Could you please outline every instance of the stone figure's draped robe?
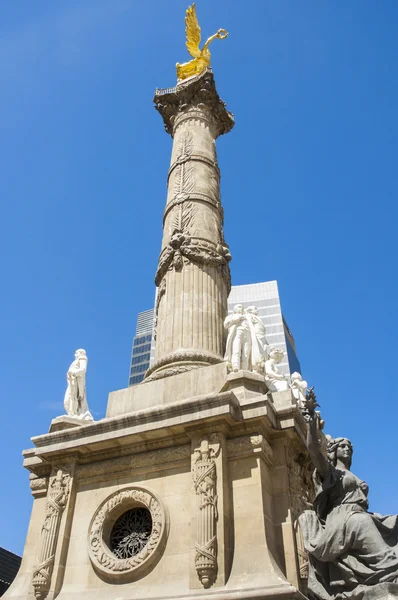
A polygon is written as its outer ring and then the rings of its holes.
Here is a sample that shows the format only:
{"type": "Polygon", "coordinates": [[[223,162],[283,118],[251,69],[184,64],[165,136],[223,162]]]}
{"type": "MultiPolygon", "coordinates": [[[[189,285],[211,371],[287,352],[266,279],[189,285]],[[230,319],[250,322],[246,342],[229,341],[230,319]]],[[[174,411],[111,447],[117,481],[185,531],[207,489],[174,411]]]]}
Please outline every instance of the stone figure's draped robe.
{"type": "MultiPolygon", "coordinates": [[[[251,345],[250,345],[249,368],[251,369],[256,365],[261,363],[263,359],[260,344],[257,338],[254,325],[251,319],[245,315],[245,321],[248,327],[248,332],[250,336],[251,345]]],[[[233,343],[238,327],[242,325],[240,322],[231,325],[228,329],[228,335],[224,360],[230,364],[232,361],[233,347],[233,343]]],[[[225,324],[226,327],[233,319],[237,315],[233,314],[226,317],[225,324]]]]}
{"type": "Polygon", "coordinates": [[[368,485],[349,471],[343,471],[330,465],[328,476],[322,481],[316,470],[314,474],[317,493],[314,503],[315,511],[306,511],[298,518],[305,548],[309,555],[309,576],[308,583],[309,597],[328,600],[337,596],[351,598],[360,598],[368,586],[384,582],[398,582],[398,515],[384,517],[368,512],[368,485]]]}
{"type": "Polygon", "coordinates": [[[70,416],[84,420],[94,420],[88,408],[86,394],[85,375],[87,368],[87,356],[81,356],[72,362],[67,374],[67,388],[64,399],[64,406],[67,413],[70,416]]]}

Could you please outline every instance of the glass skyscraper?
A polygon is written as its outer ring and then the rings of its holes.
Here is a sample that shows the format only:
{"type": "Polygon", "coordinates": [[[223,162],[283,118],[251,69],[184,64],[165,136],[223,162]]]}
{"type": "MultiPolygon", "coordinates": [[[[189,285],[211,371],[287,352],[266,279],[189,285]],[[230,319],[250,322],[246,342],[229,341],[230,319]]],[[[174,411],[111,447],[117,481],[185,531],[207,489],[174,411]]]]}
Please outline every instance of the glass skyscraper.
{"type": "MultiPolygon", "coordinates": [[[[269,345],[281,348],[285,354],[284,359],[279,366],[282,373],[288,376],[295,371],[301,372],[300,364],[297,357],[295,343],[293,336],[282,313],[277,281],[269,281],[260,283],[232,286],[228,301],[228,312],[231,313],[235,304],[241,304],[246,308],[253,305],[258,308],[259,316],[263,322],[266,329],[266,334],[269,345]]],[[[142,381],[145,373],[154,359],[155,343],[153,335],[154,319],[154,308],[138,314],[136,333],[134,339],[131,359],[129,385],[136,385],[142,381]]]]}
{"type": "Polygon", "coordinates": [[[154,324],[154,308],[146,311],[139,313],[137,318],[136,333],[133,342],[130,367],[129,386],[138,384],[143,380],[145,372],[149,368],[151,353],[152,340],[154,324]]]}

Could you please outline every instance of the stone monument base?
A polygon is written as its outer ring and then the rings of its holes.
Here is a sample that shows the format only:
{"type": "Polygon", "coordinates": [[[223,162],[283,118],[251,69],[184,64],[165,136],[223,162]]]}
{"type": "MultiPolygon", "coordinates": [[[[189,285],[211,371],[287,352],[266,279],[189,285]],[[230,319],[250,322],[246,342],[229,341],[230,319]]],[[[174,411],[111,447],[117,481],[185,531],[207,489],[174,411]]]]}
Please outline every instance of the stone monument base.
{"type": "Polygon", "coordinates": [[[32,438],[35,447],[24,452],[24,465],[29,469],[34,503],[21,569],[5,598],[79,600],[83,597],[98,600],[195,600],[211,600],[301,598],[306,586],[305,568],[295,527],[296,518],[305,505],[304,495],[311,489],[310,467],[305,446],[306,425],[291,393],[269,394],[262,378],[257,374],[243,371],[229,375],[224,363],[110,393],[106,419],[89,423],[64,416],[53,420],[49,433],[32,438]],[[144,546],[129,558],[124,558],[122,546],[114,546],[127,538],[117,523],[127,514],[138,514],[147,531],[144,546]]]}

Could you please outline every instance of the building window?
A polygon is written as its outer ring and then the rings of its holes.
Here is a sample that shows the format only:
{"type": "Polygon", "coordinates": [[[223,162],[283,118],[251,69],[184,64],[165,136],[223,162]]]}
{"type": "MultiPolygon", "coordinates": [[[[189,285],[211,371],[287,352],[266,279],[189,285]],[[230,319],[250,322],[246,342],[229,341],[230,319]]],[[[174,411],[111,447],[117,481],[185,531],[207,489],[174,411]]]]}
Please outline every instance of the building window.
{"type": "Polygon", "coordinates": [[[149,362],[150,358],[150,353],[146,353],[146,354],[139,355],[137,356],[133,356],[131,363],[132,365],[141,363],[145,362],[149,362]]]}
{"type": "Polygon", "coordinates": [[[140,553],[145,547],[152,532],[152,519],[150,511],[146,508],[141,507],[128,510],[119,517],[113,526],[110,537],[110,548],[117,558],[122,559],[128,559],[140,553]]]}
{"type": "Polygon", "coordinates": [[[130,387],[131,385],[135,385],[141,383],[141,381],[143,381],[145,373],[144,371],[142,374],[131,377],[130,378],[129,383],[130,387]]]}

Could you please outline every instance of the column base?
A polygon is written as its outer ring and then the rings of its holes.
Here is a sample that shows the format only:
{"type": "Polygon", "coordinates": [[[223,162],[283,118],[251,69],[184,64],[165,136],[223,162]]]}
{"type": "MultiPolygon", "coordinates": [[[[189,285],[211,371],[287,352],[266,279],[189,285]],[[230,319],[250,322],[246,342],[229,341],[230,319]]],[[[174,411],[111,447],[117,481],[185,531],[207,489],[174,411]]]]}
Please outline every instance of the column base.
{"type": "Polygon", "coordinates": [[[223,362],[223,358],[218,355],[209,352],[198,350],[180,350],[164,356],[151,367],[147,371],[143,383],[145,383],[175,375],[199,368],[216,364],[223,362]]]}

